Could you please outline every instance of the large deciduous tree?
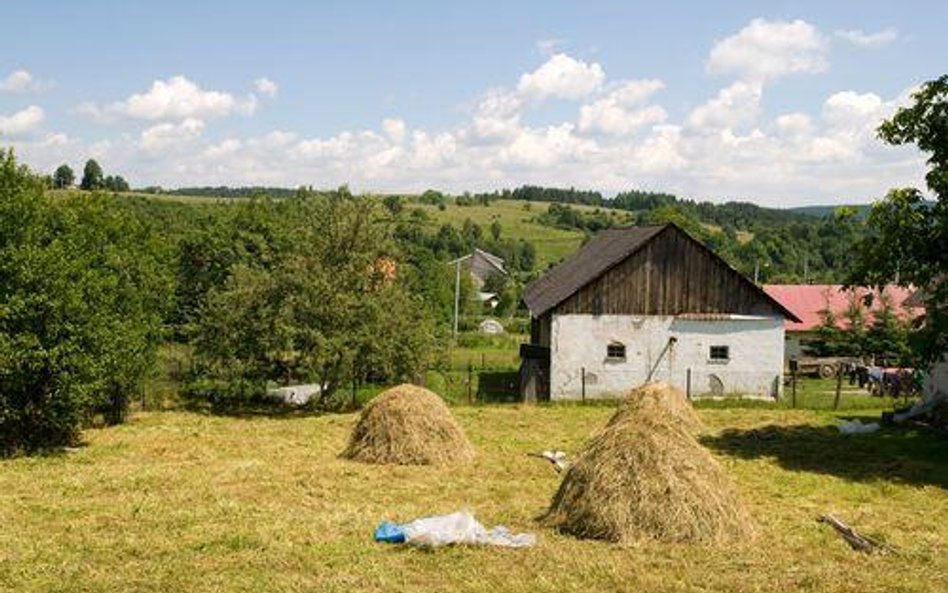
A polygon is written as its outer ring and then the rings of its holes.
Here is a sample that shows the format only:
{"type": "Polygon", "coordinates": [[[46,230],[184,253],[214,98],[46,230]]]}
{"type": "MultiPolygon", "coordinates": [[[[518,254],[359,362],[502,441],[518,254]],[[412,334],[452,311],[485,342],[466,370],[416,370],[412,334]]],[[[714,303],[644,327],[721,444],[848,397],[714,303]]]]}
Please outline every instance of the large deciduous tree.
{"type": "Polygon", "coordinates": [[[878,130],[879,138],[892,145],[915,144],[927,157],[926,184],[935,197],[934,203],[925,201],[921,192],[915,188],[892,189],[885,198],[874,205],[867,222],[868,234],[858,247],[860,257],[850,280],[852,284],[882,285],[892,282],[905,286],[920,287],[926,296],[926,318],[924,327],[918,334],[918,351],[926,360],[934,360],[948,350],[948,75],[925,83],[914,93],[911,105],[899,109],[892,118],[882,123],[878,130]]]}
{"type": "Polygon", "coordinates": [[[65,189],[74,185],[75,181],[75,175],[71,167],[66,164],[61,164],[55,171],[53,175],[53,187],[56,189],[65,189]]]}
{"type": "Polygon", "coordinates": [[[93,159],[89,159],[85,164],[83,171],[83,176],[80,183],[80,188],[89,191],[101,189],[104,187],[104,174],[100,165],[93,159]]]}

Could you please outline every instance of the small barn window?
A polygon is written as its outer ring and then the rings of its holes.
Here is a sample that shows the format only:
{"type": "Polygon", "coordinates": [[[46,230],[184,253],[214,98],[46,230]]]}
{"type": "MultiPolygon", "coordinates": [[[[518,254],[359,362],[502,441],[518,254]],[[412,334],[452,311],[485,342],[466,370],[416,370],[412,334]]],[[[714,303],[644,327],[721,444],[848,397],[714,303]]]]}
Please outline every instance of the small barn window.
{"type": "Polygon", "coordinates": [[[710,361],[725,362],[729,360],[729,346],[723,345],[714,345],[710,347],[709,357],[710,361]]]}
{"type": "Polygon", "coordinates": [[[626,348],[624,344],[617,342],[613,342],[607,345],[607,359],[615,361],[625,360],[626,356],[626,348]]]}

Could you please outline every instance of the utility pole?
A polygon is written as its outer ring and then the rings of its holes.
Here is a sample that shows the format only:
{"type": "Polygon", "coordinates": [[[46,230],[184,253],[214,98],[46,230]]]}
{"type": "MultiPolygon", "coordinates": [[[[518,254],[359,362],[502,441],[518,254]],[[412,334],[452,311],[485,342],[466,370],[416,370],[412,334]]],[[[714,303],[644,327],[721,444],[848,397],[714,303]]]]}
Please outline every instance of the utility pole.
{"type": "Polygon", "coordinates": [[[760,264],[759,259],[755,261],[754,278],[754,283],[758,285],[760,264]]]}
{"type": "Polygon", "coordinates": [[[455,295],[454,312],[454,334],[456,337],[458,333],[459,319],[460,284],[461,258],[456,261],[455,295]]]}

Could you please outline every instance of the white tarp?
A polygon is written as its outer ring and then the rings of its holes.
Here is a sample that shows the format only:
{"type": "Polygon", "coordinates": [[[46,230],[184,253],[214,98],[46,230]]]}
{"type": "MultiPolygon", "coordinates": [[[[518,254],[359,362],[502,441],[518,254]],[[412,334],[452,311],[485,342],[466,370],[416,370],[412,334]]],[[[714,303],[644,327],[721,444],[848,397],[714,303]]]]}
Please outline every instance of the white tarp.
{"type": "Polygon", "coordinates": [[[454,544],[488,545],[518,548],[532,546],[536,541],[535,535],[527,533],[513,534],[504,526],[498,526],[488,530],[476,520],[471,512],[464,510],[452,514],[426,517],[398,526],[404,531],[407,543],[416,545],[433,547],[454,544]]]}

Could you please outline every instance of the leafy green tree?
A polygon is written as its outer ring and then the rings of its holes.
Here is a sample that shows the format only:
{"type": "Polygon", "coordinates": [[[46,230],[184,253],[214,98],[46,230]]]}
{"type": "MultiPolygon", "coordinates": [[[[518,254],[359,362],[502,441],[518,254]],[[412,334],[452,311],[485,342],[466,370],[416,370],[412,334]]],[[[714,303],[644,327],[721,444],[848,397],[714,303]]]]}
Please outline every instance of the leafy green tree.
{"type": "Polygon", "coordinates": [[[83,176],[80,184],[80,188],[88,191],[102,189],[104,186],[104,175],[101,166],[93,159],[89,159],[85,164],[83,172],[83,176]]]}
{"type": "Polygon", "coordinates": [[[116,192],[126,192],[130,190],[130,187],[127,181],[121,176],[117,175],[116,176],[111,175],[104,177],[103,183],[103,187],[108,190],[116,192]]]}
{"type": "Polygon", "coordinates": [[[501,223],[496,218],[491,222],[490,229],[490,233],[492,238],[495,242],[500,240],[502,229],[501,223]]]}
{"type": "Polygon", "coordinates": [[[873,323],[865,336],[866,349],[869,353],[889,359],[894,358],[899,364],[908,365],[914,364],[913,358],[909,344],[909,333],[907,323],[899,319],[895,311],[891,298],[882,293],[880,305],[874,313],[873,323]]]}
{"type": "Polygon", "coordinates": [[[892,189],[885,198],[874,205],[867,221],[868,235],[859,243],[859,258],[850,278],[850,283],[881,286],[893,282],[903,286],[922,287],[927,297],[925,326],[917,336],[919,353],[927,360],[933,360],[948,351],[948,251],[945,247],[948,243],[948,75],[924,83],[913,95],[913,105],[899,109],[894,116],[880,125],[877,132],[882,140],[893,145],[915,144],[927,157],[926,184],[937,200],[927,203],[917,188],[892,189]]]}
{"type": "Polygon", "coordinates": [[[65,189],[73,186],[75,182],[75,175],[72,169],[66,164],[61,164],[55,171],[53,177],[53,187],[56,189],[65,189]]]}
{"type": "Polygon", "coordinates": [[[383,198],[383,203],[385,207],[391,215],[391,216],[396,217],[401,213],[404,207],[403,199],[397,195],[390,195],[383,198]]]}
{"type": "Polygon", "coordinates": [[[47,200],[36,177],[16,162],[11,152],[0,153],[0,453],[7,454],[72,444],[77,440],[81,427],[99,413],[111,424],[123,420],[129,395],[134,393],[153,361],[161,327],[162,307],[170,288],[169,278],[153,256],[153,237],[134,219],[105,196],[82,196],[67,200],[47,200]]]}
{"type": "Polygon", "coordinates": [[[197,314],[193,339],[196,375],[190,391],[217,404],[243,404],[263,395],[269,383],[313,382],[324,386],[321,403],[325,405],[340,387],[367,376],[394,380],[409,378],[424,367],[435,335],[428,310],[407,288],[377,205],[340,194],[313,196],[273,206],[284,227],[281,232],[295,240],[275,243],[267,261],[238,262],[229,269],[224,285],[211,287],[197,314]]]}

